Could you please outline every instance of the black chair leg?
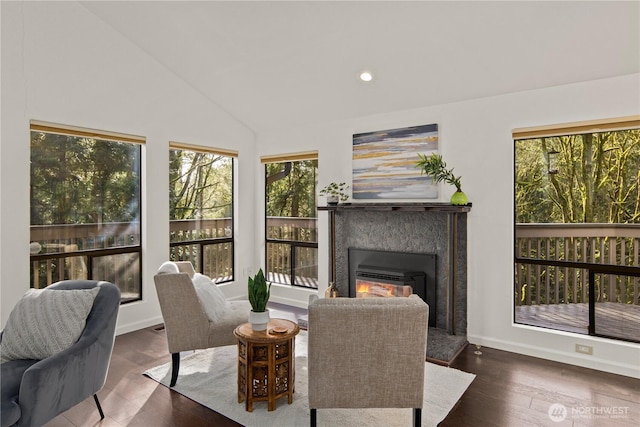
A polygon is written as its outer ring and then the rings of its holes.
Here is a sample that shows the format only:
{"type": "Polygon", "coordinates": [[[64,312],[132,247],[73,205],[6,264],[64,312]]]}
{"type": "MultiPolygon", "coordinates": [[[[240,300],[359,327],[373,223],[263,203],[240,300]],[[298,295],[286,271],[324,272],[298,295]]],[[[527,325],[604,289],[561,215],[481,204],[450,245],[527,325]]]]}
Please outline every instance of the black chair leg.
{"type": "Polygon", "coordinates": [[[316,427],[317,425],[317,416],[316,409],[312,408],[311,410],[310,408],[310,427],[316,427]]]}
{"type": "Polygon", "coordinates": [[[96,393],[93,396],[98,410],[100,415],[101,419],[104,419],[105,417],[98,398],[96,393]]]}
{"type": "Polygon", "coordinates": [[[177,379],[180,366],[180,354],[179,352],[177,353],[172,353],[172,372],[170,386],[171,387],[175,386],[177,379]]]}
{"type": "Polygon", "coordinates": [[[421,420],[422,408],[414,408],[413,411],[413,413],[414,427],[421,427],[421,420]]]}

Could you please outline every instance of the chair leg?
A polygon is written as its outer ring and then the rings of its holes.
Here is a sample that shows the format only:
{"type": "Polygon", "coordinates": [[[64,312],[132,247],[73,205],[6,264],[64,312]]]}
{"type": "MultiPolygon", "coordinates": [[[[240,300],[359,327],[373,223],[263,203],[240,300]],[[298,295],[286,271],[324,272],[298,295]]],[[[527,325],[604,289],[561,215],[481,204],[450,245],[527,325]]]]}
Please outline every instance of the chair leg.
{"type": "Polygon", "coordinates": [[[422,408],[414,408],[413,411],[413,413],[414,427],[421,427],[421,420],[422,408]]]}
{"type": "Polygon", "coordinates": [[[96,393],[93,396],[98,410],[100,415],[101,419],[104,419],[105,417],[96,393]]]}
{"type": "Polygon", "coordinates": [[[310,411],[310,427],[316,427],[317,425],[317,415],[316,410],[315,408],[311,408],[310,411]]]}
{"type": "Polygon", "coordinates": [[[180,354],[179,352],[177,353],[172,353],[172,372],[170,386],[171,387],[175,386],[177,379],[180,366],[180,354]]]}

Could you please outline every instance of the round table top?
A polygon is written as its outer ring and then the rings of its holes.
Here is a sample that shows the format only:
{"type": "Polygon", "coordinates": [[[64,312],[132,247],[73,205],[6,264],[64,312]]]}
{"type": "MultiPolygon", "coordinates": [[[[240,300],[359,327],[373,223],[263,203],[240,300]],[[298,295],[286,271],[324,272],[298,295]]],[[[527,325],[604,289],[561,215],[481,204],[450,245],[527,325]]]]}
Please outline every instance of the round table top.
{"type": "Polygon", "coordinates": [[[254,331],[252,328],[250,323],[244,323],[240,325],[234,330],[234,334],[237,338],[250,341],[256,343],[265,343],[288,340],[292,338],[299,333],[299,326],[295,323],[289,320],[283,319],[271,319],[268,324],[266,330],[262,331],[254,331]]]}

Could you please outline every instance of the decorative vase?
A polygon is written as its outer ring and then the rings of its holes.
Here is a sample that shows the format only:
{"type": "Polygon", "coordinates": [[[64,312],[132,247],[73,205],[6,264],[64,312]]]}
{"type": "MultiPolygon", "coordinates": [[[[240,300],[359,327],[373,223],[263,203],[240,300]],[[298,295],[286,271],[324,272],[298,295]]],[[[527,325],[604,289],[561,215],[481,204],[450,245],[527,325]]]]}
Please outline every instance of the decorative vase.
{"type": "Polygon", "coordinates": [[[450,201],[452,205],[464,205],[468,204],[468,199],[465,193],[464,192],[457,190],[451,197],[450,201]]]}
{"type": "Polygon", "coordinates": [[[270,319],[269,310],[267,309],[263,312],[256,312],[251,309],[249,316],[249,322],[251,326],[254,331],[263,331],[267,329],[267,325],[270,319]]]}
{"type": "Polygon", "coordinates": [[[325,298],[337,298],[338,296],[338,290],[334,282],[330,282],[330,284],[328,288],[326,289],[325,294],[325,298]]]}
{"type": "Polygon", "coordinates": [[[326,199],[328,205],[337,205],[339,201],[339,197],[335,195],[328,195],[327,194],[326,199]]]}

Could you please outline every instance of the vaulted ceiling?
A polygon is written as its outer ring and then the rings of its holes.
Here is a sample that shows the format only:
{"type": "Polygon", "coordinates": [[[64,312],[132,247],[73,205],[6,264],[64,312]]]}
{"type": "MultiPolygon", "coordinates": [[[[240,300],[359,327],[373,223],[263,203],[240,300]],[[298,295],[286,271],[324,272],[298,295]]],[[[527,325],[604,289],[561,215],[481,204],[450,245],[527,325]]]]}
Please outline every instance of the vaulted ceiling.
{"type": "Polygon", "coordinates": [[[640,72],[640,2],[515,1],[511,2],[354,1],[307,2],[182,1],[170,2],[129,1],[125,2],[85,2],[81,4],[196,90],[257,133],[277,129],[356,117],[604,78],[640,72]],[[357,75],[364,69],[370,69],[376,78],[370,83],[359,82],[357,75]]]}

